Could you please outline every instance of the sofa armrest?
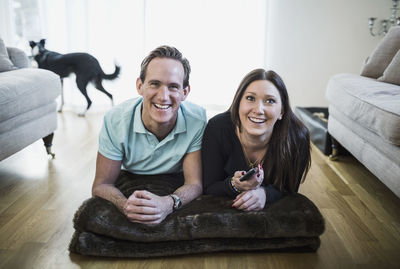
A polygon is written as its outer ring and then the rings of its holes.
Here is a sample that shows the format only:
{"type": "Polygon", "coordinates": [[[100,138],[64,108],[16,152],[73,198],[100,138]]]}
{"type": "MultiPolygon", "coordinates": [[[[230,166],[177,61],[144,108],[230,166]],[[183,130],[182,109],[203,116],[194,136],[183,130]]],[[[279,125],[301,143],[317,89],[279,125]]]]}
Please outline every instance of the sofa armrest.
{"type": "Polygon", "coordinates": [[[13,47],[7,47],[7,52],[12,63],[18,68],[22,68],[31,67],[30,62],[25,52],[20,49],[13,47]]]}

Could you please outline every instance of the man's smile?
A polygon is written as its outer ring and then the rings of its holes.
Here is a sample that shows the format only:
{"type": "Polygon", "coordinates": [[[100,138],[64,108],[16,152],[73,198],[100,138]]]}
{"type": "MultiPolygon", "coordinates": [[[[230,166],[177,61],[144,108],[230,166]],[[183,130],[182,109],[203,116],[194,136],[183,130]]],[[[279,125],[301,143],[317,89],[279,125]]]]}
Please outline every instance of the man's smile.
{"type": "Polygon", "coordinates": [[[156,108],[165,110],[171,107],[171,105],[165,104],[158,104],[154,103],[154,105],[156,108]]]}

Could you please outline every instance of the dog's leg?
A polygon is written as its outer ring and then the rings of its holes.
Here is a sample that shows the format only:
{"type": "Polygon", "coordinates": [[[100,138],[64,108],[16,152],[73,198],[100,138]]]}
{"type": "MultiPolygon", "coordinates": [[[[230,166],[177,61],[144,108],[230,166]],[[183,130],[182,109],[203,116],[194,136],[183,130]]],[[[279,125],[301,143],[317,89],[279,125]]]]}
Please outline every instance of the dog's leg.
{"type": "Polygon", "coordinates": [[[97,77],[94,82],[94,84],[95,88],[107,95],[110,99],[111,101],[113,107],[114,105],[114,103],[112,94],[111,94],[105,90],[102,84],[102,79],[101,77],[97,77]]]}
{"type": "Polygon", "coordinates": [[[80,77],[77,76],[76,81],[77,85],[79,89],[86,99],[87,103],[87,105],[86,109],[83,113],[79,113],[78,116],[83,117],[84,117],[86,113],[90,107],[92,103],[92,102],[89,97],[87,93],[86,87],[87,87],[89,81],[87,79],[80,77]]]}
{"type": "Polygon", "coordinates": [[[61,103],[60,107],[58,111],[59,112],[61,113],[63,108],[64,103],[64,99],[63,84],[63,78],[60,78],[61,82],[61,103]]]}

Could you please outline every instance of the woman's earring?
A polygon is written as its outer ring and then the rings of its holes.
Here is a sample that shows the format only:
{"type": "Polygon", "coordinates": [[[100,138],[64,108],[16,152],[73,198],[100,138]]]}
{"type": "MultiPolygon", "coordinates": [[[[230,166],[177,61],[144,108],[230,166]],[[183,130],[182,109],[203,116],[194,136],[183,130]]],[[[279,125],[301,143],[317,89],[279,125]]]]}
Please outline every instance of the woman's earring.
{"type": "Polygon", "coordinates": [[[282,120],[282,116],[281,116],[277,119],[282,120]]]}

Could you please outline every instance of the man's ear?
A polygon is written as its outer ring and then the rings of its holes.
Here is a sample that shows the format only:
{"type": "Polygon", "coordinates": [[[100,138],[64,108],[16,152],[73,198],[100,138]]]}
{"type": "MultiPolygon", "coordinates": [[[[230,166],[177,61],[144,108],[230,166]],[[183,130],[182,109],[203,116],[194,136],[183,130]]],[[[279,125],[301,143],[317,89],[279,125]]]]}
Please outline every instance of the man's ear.
{"type": "Polygon", "coordinates": [[[137,78],[136,83],[136,87],[137,91],[139,94],[139,95],[143,96],[143,88],[142,90],[143,84],[141,80],[140,78],[141,77],[137,78]]]}
{"type": "Polygon", "coordinates": [[[184,101],[187,97],[190,92],[190,85],[187,86],[187,87],[183,89],[184,96],[183,94],[182,98],[182,101],[184,101]]]}

